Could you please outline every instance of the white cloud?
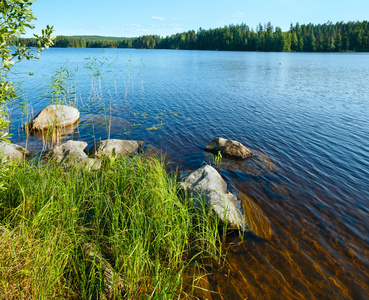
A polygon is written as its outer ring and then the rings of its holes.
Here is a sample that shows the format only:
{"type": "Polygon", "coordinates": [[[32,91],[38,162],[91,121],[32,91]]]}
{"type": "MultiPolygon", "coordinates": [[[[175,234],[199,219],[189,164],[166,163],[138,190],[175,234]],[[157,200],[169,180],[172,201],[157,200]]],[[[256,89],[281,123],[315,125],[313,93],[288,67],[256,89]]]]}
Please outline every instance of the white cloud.
{"type": "Polygon", "coordinates": [[[244,18],[246,17],[246,13],[244,12],[238,11],[240,12],[236,12],[231,14],[215,13],[215,16],[222,16],[234,18],[244,18]]]}
{"type": "Polygon", "coordinates": [[[180,27],[185,25],[183,24],[162,24],[162,26],[176,27],[180,27]]]}
{"type": "Polygon", "coordinates": [[[165,21],[165,18],[162,17],[152,16],[151,19],[163,21],[165,21]]]}
{"type": "Polygon", "coordinates": [[[122,24],[123,27],[141,27],[141,24],[122,24]]]}
{"type": "Polygon", "coordinates": [[[246,16],[247,15],[243,12],[239,12],[232,14],[232,16],[238,18],[242,18],[246,16]]]}
{"type": "Polygon", "coordinates": [[[86,26],[74,28],[74,30],[79,31],[95,31],[93,30],[98,31],[105,30],[105,28],[100,26],[90,25],[84,25],[86,26]]]}

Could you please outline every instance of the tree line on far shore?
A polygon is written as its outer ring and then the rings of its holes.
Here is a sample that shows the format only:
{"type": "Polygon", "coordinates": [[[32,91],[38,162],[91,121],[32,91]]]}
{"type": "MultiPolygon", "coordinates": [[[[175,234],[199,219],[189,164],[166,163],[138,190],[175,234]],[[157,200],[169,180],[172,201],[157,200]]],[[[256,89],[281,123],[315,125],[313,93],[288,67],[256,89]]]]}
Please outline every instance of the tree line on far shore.
{"type": "MultiPolygon", "coordinates": [[[[301,25],[297,22],[294,26],[292,23],[288,31],[283,32],[280,27],[273,27],[270,22],[264,26],[260,24],[254,29],[245,24],[224,26],[223,28],[210,29],[206,30],[201,28],[196,32],[193,30],[165,37],[161,37],[157,35],[147,35],[136,38],[128,38],[93,36],[58,36],[53,47],[88,48],[125,48],[203,50],[249,51],[301,52],[369,52],[369,21],[356,22],[338,22],[334,24],[331,22],[315,25],[313,24],[301,25]]],[[[28,46],[35,46],[35,39],[21,39],[28,46]]]]}

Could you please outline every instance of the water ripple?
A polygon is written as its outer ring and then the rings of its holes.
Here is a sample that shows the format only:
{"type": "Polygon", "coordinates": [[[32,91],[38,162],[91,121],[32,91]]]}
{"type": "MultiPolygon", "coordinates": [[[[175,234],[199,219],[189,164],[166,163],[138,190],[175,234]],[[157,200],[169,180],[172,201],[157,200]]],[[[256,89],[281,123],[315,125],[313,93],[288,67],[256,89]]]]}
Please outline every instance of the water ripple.
{"type": "Polygon", "coordinates": [[[47,81],[52,73],[65,63],[72,69],[79,65],[79,106],[82,110],[82,124],[73,138],[85,140],[91,145],[95,139],[108,138],[108,132],[103,124],[96,124],[94,135],[87,117],[106,115],[114,117],[110,137],[144,140],[153,147],[167,152],[167,156],[183,170],[196,169],[209,160],[203,149],[216,135],[240,141],[256,153],[256,158],[244,161],[223,160],[221,174],[243,200],[245,210],[259,238],[250,234],[243,242],[230,244],[229,258],[232,268],[227,279],[221,274],[214,273],[212,284],[215,290],[235,298],[332,299],[369,299],[369,268],[367,259],[369,254],[369,234],[367,224],[369,217],[369,110],[369,92],[366,81],[369,76],[369,56],[353,54],[270,53],[190,51],[156,51],[108,49],[104,54],[97,49],[50,49],[36,62],[16,65],[15,70],[23,74],[31,71],[36,75],[24,78],[27,89],[27,98],[13,104],[11,115],[13,140],[36,151],[42,150],[42,142],[32,137],[27,142],[21,126],[25,122],[21,107],[25,100],[32,106],[31,116],[47,105],[48,100],[39,96],[47,91],[47,81]],[[113,57],[115,74],[107,72],[102,83],[101,98],[91,95],[91,79],[82,64],[87,56],[100,58],[104,56],[113,57]],[[147,130],[160,122],[164,125],[156,130],[147,130]]]}

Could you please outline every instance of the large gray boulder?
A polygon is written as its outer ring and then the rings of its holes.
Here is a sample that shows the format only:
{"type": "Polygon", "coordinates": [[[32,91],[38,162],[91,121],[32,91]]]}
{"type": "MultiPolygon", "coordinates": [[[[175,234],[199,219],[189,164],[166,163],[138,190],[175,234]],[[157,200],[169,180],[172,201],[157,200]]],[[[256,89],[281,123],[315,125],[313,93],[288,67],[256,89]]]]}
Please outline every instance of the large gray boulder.
{"type": "Polygon", "coordinates": [[[100,169],[101,163],[98,159],[88,158],[87,154],[84,151],[88,143],[81,141],[77,141],[69,140],[69,141],[46,150],[44,154],[44,159],[48,160],[53,158],[57,163],[62,163],[69,167],[74,164],[78,164],[83,165],[86,169],[91,170],[95,170],[100,169]]]}
{"type": "Polygon", "coordinates": [[[144,141],[123,140],[117,139],[108,139],[110,140],[105,140],[95,143],[87,152],[90,156],[98,158],[100,157],[114,155],[123,155],[132,153],[137,151],[144,145],[144,141]]]}
{"type": "Polygon", "coordinates": [[[180,184],[189,194],[195,201],[195,204],[199,205],[203,203],[211,208],[210,209],[216,213],[222,221],[227,221],[229,228],[244,230],[246,226],[241,208],[241,203],[236,196],[231,193],[227,192],[227,185],[219,173],[212,166],[206,165],[196,170],[186,177],[180,184]]]}
{"type": "Polygon", "coordinates": [[[69,125],[76,123],[79,120],[80,114],[77,108],[65,105],[49,105],[40,112],[29,124],[29,130],[39,130],[46,129],[50,127],[61,127],[69,125]]]}
{"type": "Polygon", "coordinates": [[[234,157],[232,158],[243,159],[253,157],[254,155],[251,150],[247,148],[243,145],[240,142],[222,138],[220,137],[216,137],[205,148],[205,150],[216,154],[220,151],[223,156],[234,157]]]}
{"type": "Polygon", "coordinates": [[[12,160],[19,161],[23,160],[26,157],[30,155],[30,152],[22,147],[18,145],[10,143],[7,143],[3,141],[1,142],[0,143],[0,156],[5,157],[12,160]]]}

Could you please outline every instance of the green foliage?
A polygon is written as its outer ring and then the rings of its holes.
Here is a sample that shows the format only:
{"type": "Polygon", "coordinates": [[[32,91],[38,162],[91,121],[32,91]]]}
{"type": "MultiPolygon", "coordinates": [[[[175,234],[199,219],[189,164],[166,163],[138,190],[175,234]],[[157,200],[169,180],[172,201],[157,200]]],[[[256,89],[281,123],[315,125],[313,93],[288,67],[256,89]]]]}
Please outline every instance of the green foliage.
{"type": "Polygon", "coordinates": [[[10,70],[14,64],[19,62],[24,59],[30,60],[31,59],[37,59],[39,55],[45,47],[47,48],[53,44],[53,39],[51,35],[54,28],[49,26],[42,30],[42,34],[39,36],[34,34],[36,41],[35,49],[30,49],[24,44],[19,41],[18,38],[25,34],[27,29],[34,29],[34,26],[29,23],[36,19],[32,12],[31,7],[34,0],[1,0],[0,5],[0,9],[1,13],[0,18],[0,54],[2,61],[2,66],[0,70],[10,70]],[[14,49],[9,48],[13,45],[14,49]]]}

